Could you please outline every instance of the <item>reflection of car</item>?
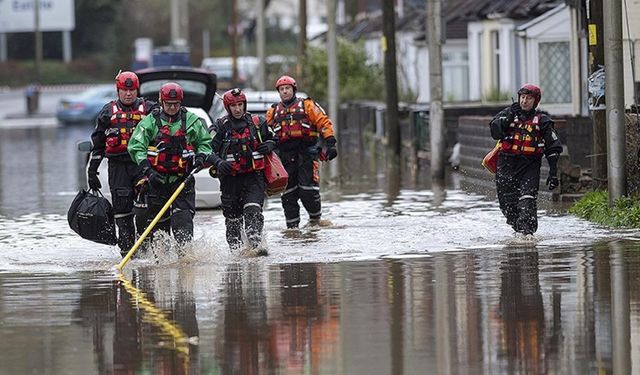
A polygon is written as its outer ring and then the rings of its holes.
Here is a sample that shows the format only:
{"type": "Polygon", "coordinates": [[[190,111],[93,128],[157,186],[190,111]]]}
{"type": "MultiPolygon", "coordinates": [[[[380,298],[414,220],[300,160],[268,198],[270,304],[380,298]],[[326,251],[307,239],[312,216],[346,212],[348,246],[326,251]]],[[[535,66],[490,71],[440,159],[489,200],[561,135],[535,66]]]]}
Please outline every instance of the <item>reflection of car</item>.
{"type": "MultiPolygon", "coordinates": [[[[183,88],[184,94],[183,105],[190,111],[195,113],[206,122],[207,127],[211,125],[212,121],[208,113],[211,107],[216,88],[216,75],[200,68],[182,67],[155,67],[136,71],[140,82],[139,95],[157,101],[160,87],[167,82],[176,82],[183,88]]],[[[220,206],[220,197],[219,180],[211,177],[206,168],[195,175],[196,185],[196,208],[214,208],[220,206]]],[[[107,163],[103,162],[100,166],[99,175],[101,181],[103,194],[109,194],[108,182],[107,163]]],[[[82,148],[87,149],[87,145],[83,143],[82,148]]]]}
{"type": "MultiPolygon", "coordinates": [[[[244,92],[247,98],[247,111],[253,114],[262,115],[264,116],[269,108],[274,104],[280,101],[279,93],[275,90],[271,91],[259,91],[245,90],[244,92]]],[[[227,114],[224,108],[222,101],[218,96],[214,100],[212,108],[210,112],[211,118],[215,120],[227,114]]],[[[296,96],[302,98],[308,97],[304,92],[296,92],[296,96]]]]}
{"type": "Polygon", "coordinates": [[[93,123],[96,117],[105,104],[114,98],[116,94],[115,85],[110,84],[106,85],[100,85],[90,88],[76,96],[61,99],[56,110],[56,116],[59,122],[68,124],[75,123],[93,123]]]}

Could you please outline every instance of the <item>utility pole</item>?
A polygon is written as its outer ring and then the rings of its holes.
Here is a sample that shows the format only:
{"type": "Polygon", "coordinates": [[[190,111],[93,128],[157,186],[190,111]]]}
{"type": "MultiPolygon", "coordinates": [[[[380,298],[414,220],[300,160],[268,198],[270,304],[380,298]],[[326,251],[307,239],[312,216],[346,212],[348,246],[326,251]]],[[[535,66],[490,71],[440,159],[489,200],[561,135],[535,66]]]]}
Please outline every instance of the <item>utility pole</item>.
{"type": "Polygon", "coordinates": [[[34,65],[35,69],[36,82],[39,84],[41,80],[41,68],[43,57],[43,45],[41,28],[40,21],[40,0],[34,0],[34,16],[35,36],[35,61],[34,65]]]}
{"type": "Polygon", "coordinates": [[[170,5],[171,14],[170,17],[171,45],[176,46],[188,46],[188,19],[189,15],[188,8],[188,2],[180,0],[171,0],[170,5]]]}
{"type": "Polygon", "coordinates": [[[259,61],[257,68],[257,89],[263,91],[265,90],[266,73],[266,58],[265,47],[266,43],[265,30],[265,5],[264,0],[257,0],[256,31],[257,56],[259,61]]]}
{"type": "Polygon", "coordinates": [[[609,204],[612,205],[614,200],[626,195],[625,145],[625,120],[623,60],[622,29],[622,7],[621,0],[606,0],[603,5],[604,27],[605,67],[606,66],[605,83],[607,103],[606,113],[608,122],[608,180],[609,204]]]}
{"type": "Polygon", "coordinates": [[[442,92],[443,83],[442,72],[442,29],[441,6],[441,0],[427,0],[427,27],[429,54],[430,103],[429,112],[430,143],[431,153],[431,158],[430,162],[432,179],[435,180],[444,181],[445,177],[445,155],[446,141],[443,115],[442,92]]]}
{"type": "Polygon", "coordinates": [[[179,0],[171,0],[170,5],[171,14],[170,19],[171,43],[171,44],[175,44],[175,43],[180,37],[180,24],[179,15],[180,7],[179,0]]]}
{"type": "Polygon", "coordinates": [[[299,19],[298,54],[296,68],[296,79],[301,82],[301,86],[304,86],[304,82],[303,67],[305,63],[306,59],[306,55],[307,35],[306,31],[307,27],[307,0],[299,0],[299,14],[298,21],[299,19]]]}
{"type": "Polygon", "coordinates": [[[339,75],[337,57],[337,38],[335,18],[336,14],[336,0],[327,0],[327,20],[328,24],[327,41],[328,67],[328,93],[329,115],[335,124],[337,121],[339,96],[338,75],[339,75]]]}
{"type": "Polygon", "coordinates": [[[384,66],[387,116],[386,119],[387,147],[391,154],[399,161],[401,154],[401,144],[398,117],[398,92],[397,83],[395,33],[395,17],[394,0],[383,0],[383,35],[382,44],[384,55],[384,66]]]}
{"type": "Polygon", "coordinates": [[[589,85],[597,91],[590,89],[589,107],[592,115],[592,134],[593,132],[591,167],[592,167],[592,176],[597,188],[606,187],[607,181],[607,140],[606,117],[606,95],[604,95],[604,87],[598,87],[600,82],[604,83],[604,80],[600,79],[604,73],[604,69],[605,63],[604,58],[603,17],[603,0],[587,0],[587,8],[589,52],[589,85]]]}
{"type": "Polygon", "coordinates": [[[230,49],[232,61],[232,85],[235,86],[238,84],[237,49],[238,40],[237,35],[237,7],[236,0],[231,0],[231,24],[229,28],[230,38],[231,44],[230,49]]]}
{"type": "Polygon", "coordinates": [[[179,31],[180,45],[185,47],[189,46],[189,2],[183,0],[179,2],[179,15],[178,13],[179,21],[179,31]]]}

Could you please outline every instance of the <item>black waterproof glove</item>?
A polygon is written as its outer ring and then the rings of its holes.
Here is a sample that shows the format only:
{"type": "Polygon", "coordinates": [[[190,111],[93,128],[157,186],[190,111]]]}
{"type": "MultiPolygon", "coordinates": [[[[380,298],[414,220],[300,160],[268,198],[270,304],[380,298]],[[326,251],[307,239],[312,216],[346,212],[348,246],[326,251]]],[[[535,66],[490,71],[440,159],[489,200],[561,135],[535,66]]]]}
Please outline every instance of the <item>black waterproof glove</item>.
{"type": "Polygon", "coordinates": [[[559,186],[559,180],[557,176],[557,172],[558,168],[557,167],[559,158],[559,154],[554,153],[547,156],[547,160],[549,165],[549,175],[547,179],[546,184],[549,188],[549,190],[553,190],[559,186]]]}
{"type": "Polygon", "coordinates": [[[89,188],[93,190],[97,190],[102,187],[98,176],[99,175],[98,170],[100,164],[103,158],[97,157],[94,158],[93,155],[89,162],[87,170],[87,177],[89,188]]]}
{"type": "Polygon", "coordinates": [[[547,179],[546,182],[547,187],[548,185],[549,190],[553,190],[558,187],[560,183],[558,177],[550,174],[547,179]]]}
{"type": "Polygon", "coordinates": [[[512,103],[510,110],[512,118],[512,119],[516,116],[520,116],[522,110],[520,104],[519,106],[519,102],[515,101],[517,102],[512,103]]]}
{"type": "Polygon", "coordinates": [[[230,175],[233,169],[233,165],[232,162],[224,160],[220,160],[217,165],[217,170],[219,175],[230,175]]]}
{"type": "Polygon", "coordinates": [[[151,163],[146,158],[139,163],[142,172],[148,179],[149,184],[154,187],[162,186],[165,182],[161,174],[151,167],[151,163]]]}
{"type": "Polygon", "coordinates": [[[256,151],[257,152],[264,155],[272,151],[275,147],[275,142],[271,141],[266,141],[261,143],[257,146],[256,151]]]}
{"type": "Polygon", "coordinates": [[[98,177],[99,173],[95,171],[89,170],[87,174],[88,178],[88,184],[90,189],[93,190],[97,190],[101,189],[102,186],[100,181],[98,177]]]}
{"type": "Polygon", "coordinates": [[[198,153],[194,158],[193,164],[193,168],[196,169],[200,169],[204,168],[205,164],[206,161],[208,157],[206,154],[202,153],[198,153]]]}
{"type": "Polygon", "coordinates": [[[326,139],[327,148],[326,151],[326,156],[327,160],[332,160],[336,158],[338,154],[336,146],[337,141],[335,137],[331,136],[326,139]]]}

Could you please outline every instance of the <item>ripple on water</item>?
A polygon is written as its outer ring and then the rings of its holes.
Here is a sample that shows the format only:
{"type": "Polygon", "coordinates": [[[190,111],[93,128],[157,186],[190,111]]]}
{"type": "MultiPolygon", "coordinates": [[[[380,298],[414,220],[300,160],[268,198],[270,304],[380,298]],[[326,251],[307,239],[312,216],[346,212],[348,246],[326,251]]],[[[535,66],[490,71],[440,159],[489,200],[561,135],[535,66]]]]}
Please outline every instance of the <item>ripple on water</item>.
{"type": "MultiPolygon", "coordinates": [[[[450,190],[443,194],[435,194],[430,191],[402,190],[392,199],[381,193],[345,195],[338,200],[323,200],[323,217],[331,221],[332,225],[318,228],[305,227],[306,215],[302,209],[302,228],[294,234],[286,231],[279,199],[270,199],[265,210],[265,241],[270,256],[257,261],[274,263],[297,262],[323,262],[346,261],[463,250],[486,251],[508,247],[513,236],[497,206],[497,202],[488,200],[484,196],[459,190],[450,190]]],[[[89,270],[110,268],[121,260],[117,247],[97,244],[79,238],[68,226],[66,216],[51,214],[30,214],[14,218],[0,217],[0,268],[5,269],[89,270]]],[[[131,264],[135,267],[159,264],[200,264],[246,261],[242,256],[230,252],[226,244],[224,220],[219,210],[197,212],[195,220],[195,240],[187,249],[187,257],[179,260],[175,255],[175,245],[166,237],[151,256],[133,260],[131,264]]],[[[538,249],[576,246],[608,238],[637,236],[637,231],[611,231],[572,216],[564,215],[547,215],[545,211],[540,211],[536,245],[538,249]]]]}

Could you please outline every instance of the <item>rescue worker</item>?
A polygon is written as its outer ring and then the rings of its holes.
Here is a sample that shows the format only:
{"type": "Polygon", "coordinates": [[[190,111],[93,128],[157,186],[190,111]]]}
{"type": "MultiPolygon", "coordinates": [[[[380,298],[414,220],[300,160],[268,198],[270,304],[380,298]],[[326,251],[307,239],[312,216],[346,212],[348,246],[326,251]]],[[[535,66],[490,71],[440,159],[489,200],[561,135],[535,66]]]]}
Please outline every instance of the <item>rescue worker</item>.
{"type": "Polygon", "coordinates": [[[497,140],[502,140],[495,179],[500,207],[503,214],[516,233],[530,237],[537,231],[537,196],[540,179],[541,158],[545,154],[549,167],[549,174],[545,183],[551,191],[560,186],[557,174],[557,163],[562,150],[562,145],[554,128],[554,122],[546,115],[536,110],[541,98],[541,91],[538,86],[531,84],[525,84],[519,89],[517,101],[497,114],[490,122],[490,129],[492,137],[497,140]]]}
{"type": "Polygon", "coordinates": [[[134,244],[136,232],[134,221],[134,185],[140,176],[140,170],[137,164],[132,161],[127,151],[128,142],[136,126],[158,104],[138,97],[139,80],[135,73],[129,71],[119,72],[116,78],[117,99],[106,104],[98,114],[94,131],[91,136],[92,144],[91,154],[87,170],[88,187],[97,191],[101,186],[98,169],[103,158],[108,158],[108,178],[115,220],[118,230],[118,246],[123,257],[134,244]]]}
{"type": "MultiPolygon", "coordinates": [[[[203,167],[211,151],[211,137],[208,132],[204,121],[181,105],[184,96],[183,89],[177,83],[169,82],[161,86],[159,96],[160,106],[138,124],[129,143],[128,150],[131,157],[139,166],[148,183],[147,202],[147,210],[145,214],[145,227],[149,225],[185,178],[194,169],[203,167]]],[[[184,244],[193,238],[193,218],[195,214],[195,181],[191,178],[184,188],[154,228],[152,234],[159,230],[171,233],[179,244],[184,244]]]]}
{"type": "Polygon", "coordinates": [[[243,248],[242,233],[243,225],[250,250],[255,250],[261,253],[262,232],[264,220],[262,212],[266,189],[263,171],[266,161],[264,155],[272,152],[276,145],[273,134],[263,117],[247,113],[247,98],[240,89],[236,88],[226,92],[223,96],[223,103],[228,115],[218,119],[210,130],[213,134],[212,146],[213,152],[209,160],[214,166],[220,181],[222,209],[226,226],[226,238],[231,251],[243,248]]]}
{"type": "Polygon", "coordinates": [[[309,216],[309,225],[319,225],[322,213],[319,183],[319,173],[320,159],[331,160],[337,156],[336,140],[332,123],[321,106],[310,98],[300,98],[296,97],[297,83],[292,77],[284,75],[276,81],[275,86],[279,93],[281,101],[271,106],[267,112],[266,117],[268,123],[275,133],[278,140],[278,153],[289,176],[287,188],[282,195],[281,199],[284,210],[287,228],[298,228],[300,220],[298,199],[301,201],[309,216]],[[322,152],[320,140],[324,140],[326,151],[322,152]]]}

